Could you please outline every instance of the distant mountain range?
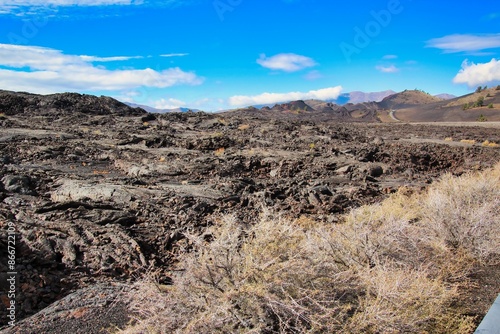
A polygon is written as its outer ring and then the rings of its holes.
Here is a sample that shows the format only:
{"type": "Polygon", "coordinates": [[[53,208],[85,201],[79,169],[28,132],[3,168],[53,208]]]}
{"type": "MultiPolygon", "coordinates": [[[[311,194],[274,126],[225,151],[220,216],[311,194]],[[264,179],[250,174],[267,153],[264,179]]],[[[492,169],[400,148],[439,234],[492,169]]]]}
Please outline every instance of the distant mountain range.
{"type": "MultiPolygon", "coordinates": [[[[359,103],[370,102],[380,102],[387,97],[398,93],[390,89],[385,91],[377,92],[369,92],[355,91],[348,93],[340,95],[338,99],[334,101],[330,101],[340,105],[350,103],[355,104],[359,103]]],[[[455,98],[456,96],[449,94],[440,94],[434,96],[443,100],[447,100],[455,98]]]]}
{"type": "Polygon", "coordinates": [[[181,107],[172,109],[160,109],[145,105],[132,103],[128,102],[123,102],[127,105],[133,108],[141,108],[145,110],[150,113],[157,113],[178,112],[187,112],[189,111],[198,112],[201,110],[195,109],[181,107]]]}
{"type": "MultiPolygon", "coordinates": [[[[394,93],[385,97],[379,102],[374,101],[355,103],[350,102],[342,105],[338,103],[341,98],[334,101],[306,100],[293,101],[257,108],[253,106],[233,110],[226,112],[249,116],[260,117],[272,119],[276,117],[298,119],[332,120],[345,121],[351,122],[370,121],[417,121],[421,122],[432,121],[475,121],[479,119],[495,121],[500,121],[500,116],[498,109],[500,102],[500,89],[493,88],[477,93],[470,94],[460,97],[456,97],[446,94],[435,96],[429,94],[421,90],[408,90],[398,93],[394,93]],[[482,104],[477,106],[478,100],[482,98],[482,104]]],[[[368,93],[356,92],[345,94],[343,98],[355,99],[359,101],[377,99],[390,92],[386,91],[378,93],[368,93]]]]}
{"type": "MultiPolygon", "coordinates": [[[[398,93],[390,89],[385,91],[375,92],[369,92],[355,91],[348,93],[341,94],[337,99],[331,99],[322,102],[329,102],[333,103],[337,105],[356,104],[371,102],[380,102],[387,97],[398,93]]],[[[456,96],[448,94],[440,94],[435,96],[436,97],[442,100],[446,100],[455,98],[456,96]]],[[[263,105],[255,105],[251,106],[259,109],[265,107],[273,107],[275,104],[265,104],[263,105]]],[[[281,101],[276,103],[279,104],[286,104],[292,101],[281,101]]]]}
{"type": "Polygon", "coordinates": [[[390,90],[378,92],[369,92],[355,91],[348,93],[343,94],[339,96],[339,98],[335,101],[331,101],[341,105],[349,103],[357,104],[355,103],[374,102],[378,102],[382,101],[386,97],[394,94],[397,92],[390,90]]]}
{"type": "MultiPolygon", "coordinates": [[[[369,92],[355,91],[348,93],[341,94],[337,99],[332,99],[320,102],[332,103],[340,106],[351,104],[359,104],[373,102],[382,102],[385,98],[398,93],[392,90],[384,90],[386,91],[374,92],[369,92]]],[[[193,111],[194,112],[198,112],[201,110],[182,107],[171,109],[160,109],[145,105],[127,102],[123,102],[127,105],[134,108],[141,108],[151,113],[183,112],[193,111]]],[[[282,104],[285,105],[295,101],[282,101],[272,104],[252,105],[251,107],[259,109],[266,108],[272,108],[276,105],[282,104]]],[[[456,96],[448,94],[440,94],[435,96],[437,98],[441,100],[447,100],[455,98],[456,96]]],[[[307,103],[318,104],[310,99],[307,103]]],[[[222,110],[220,112],[230,111],[228,110],[222,110]]]]}

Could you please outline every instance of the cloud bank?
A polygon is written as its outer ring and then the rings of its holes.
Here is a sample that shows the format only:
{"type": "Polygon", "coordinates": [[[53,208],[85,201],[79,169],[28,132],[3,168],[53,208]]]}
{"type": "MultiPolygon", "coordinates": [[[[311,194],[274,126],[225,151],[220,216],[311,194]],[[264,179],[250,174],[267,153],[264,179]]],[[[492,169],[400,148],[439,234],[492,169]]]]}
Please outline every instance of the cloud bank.
{"type": "Polygon", "coordinates": [[[199,77],[193,72],[186,72],[177,67],[166,69],[162,71],[157,71],[149,68],[143,69],[123,69],[109,70],[102,66],[95,66],[92,62],[105,62],[126,60],[138,57],[99,57],[75,55],[67,55],[58,50],[43,47],[6,44],[0,44],[0,87],[12,90],[27,91],[35,93],[45,94],[66,91],[113,91],[134,89],[140,87],[148,87],[163,88],[178,85],[197,85],[202,83],[203,79],[199,77]]]}
{"type": "Polygon", "coordinates": [[[268,69],[289,72],[294,72],[299,71],[303,69],[316,66],[317,64],[314,60],[308,57],[291,53],[282,53],[268,58],[265,54],[261,54],[260,58],[257,61],[258,64],[268,69]]]}
{"type": "Polygon", "coordinates": [[[330,100],[337,99],[343,89],[340,85],[335,87],[326,88],[318,90],[314,90],[307,92],[272,93],[265,93],[253,96],[242,96],[244,95],[229,97],[229,104],[234,107],[240,107],[253,105],[270,104],[298,100],[316,99],[321,100],[330,100]]]}
{"type": "Polygon", "coordinates": [[[467,60],[462,63],[462,68],[456,76],[454,77],[453,82],[457,84],[467,84],[470,88],[480,85],[495,83],[500,83],[500,61],[494,58],[490,62],[486,63],[480,63],[476,64],[467,60]]]}

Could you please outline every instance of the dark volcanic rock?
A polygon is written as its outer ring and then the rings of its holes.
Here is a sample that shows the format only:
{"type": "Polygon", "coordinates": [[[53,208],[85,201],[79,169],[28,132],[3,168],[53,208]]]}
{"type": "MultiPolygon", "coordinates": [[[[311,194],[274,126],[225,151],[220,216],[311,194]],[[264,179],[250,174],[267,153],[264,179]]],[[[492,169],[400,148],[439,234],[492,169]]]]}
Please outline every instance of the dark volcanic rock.
{"type": "Polygon", "coordinates": [[[7,334],[64,334],[68,333],[81,334],[105,334],[109,333],[117,328],[124,327],[129,321],[125,304],[120,300],[120,296],[130,290],[129,286],[122,284],[97,284],[92,286],[80,289],[70,294],[64,298],[54,303],[34,316],[18,323],[13,327],[3,330],[2,333],[7,334]]]}
{"type": "MultiPolygon", "coordinates": [[[[201,233],[223,215],[231,214],[242,224],[252,224],[264,207],[291,217],[307,216],[330,223],[336,222],[351,208],[379,201],[402,186],[419,190],[446,172],[458,174],[491,166],[500,159],[499,148],[444,142],[442,138],[451,137],[500,142],[500,134],[496,128],[466,128],[400,124],[340,123],[349,117],[344,109],[330,106],[331,110],[294,113],[256,110],[221,114],[179,113],[147,115],[141,110],[124,107],[112,99],[73,94],[42,96],[23,93],[0,92],[0,111],[6,114],[0,124],[0,248],[2,259],[6,259],[8,223],[16,225],[18,285],[18,319],[27,319],[7,333],[57,333],[56,326],[63,326],[59,332],[96,333],[112,323],[126,321],[127,315],[123,308],[117,307],[104,322],[97,322],[104,308],[112,308],[111,295],[149,268],[159,272],[165,283],[169,283],[168,270],[179,254],[191,248],[184,235],[201,233]],[[92,295],[103,295],[103,303],[94,308],[92,295]]],[[[0,308],[0,326],[6,323],[5,308],[0,308]]],[[[6,263],[0,262],[0,272],[6,272],[6,263]]]]}
{"type": "Polygon", "coordinates": [[[80,112],[85,114],[98,115],[138,116],[146,113],[143,109],[137,108],[132,108],[123,103],[109,97],[99,97],[74,93],[67,93],[47,95],[40,95],[24,93],[18,93],[6,91],[0,91],[0,113],[7,115],[27,114],[30,115],[44,115],[56,113],[65,113],[80,112]]]}
{"type": "MultiPolygon", "coordinates": [[[[6,191],[11,192],[28,195],[34,194],[33,190],[35,186],[33,182],[29,176],[23,175],[5,175],[1,180],[3,184],[3,187],[6,191]]],[[[0,188],[1,190],[1,185],[0,188]]]]}

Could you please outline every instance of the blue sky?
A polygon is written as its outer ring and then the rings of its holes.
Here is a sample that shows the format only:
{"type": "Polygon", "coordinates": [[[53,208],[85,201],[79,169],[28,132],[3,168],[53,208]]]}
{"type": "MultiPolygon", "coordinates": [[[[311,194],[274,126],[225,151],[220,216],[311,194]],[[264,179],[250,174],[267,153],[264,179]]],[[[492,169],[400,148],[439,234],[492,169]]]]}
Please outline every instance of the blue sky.
{"type": "Polygon", "coordinates": [[[297,99],[333,99],[342,93],[358,90],[368,92],[388,90],[422,89],[432,94],[447,93],[458,95],[466,94],[479,85],[500,85],[500,3],[496,0],[473,2],[437,2],[433,0],[373,0],[369,1],[281,0],[256,1],[240,0],[0,0],[0,89],[47,94],[67,91],[110,96],[123,100],[160,108],[190,107],[211,111],[297,99]]]}

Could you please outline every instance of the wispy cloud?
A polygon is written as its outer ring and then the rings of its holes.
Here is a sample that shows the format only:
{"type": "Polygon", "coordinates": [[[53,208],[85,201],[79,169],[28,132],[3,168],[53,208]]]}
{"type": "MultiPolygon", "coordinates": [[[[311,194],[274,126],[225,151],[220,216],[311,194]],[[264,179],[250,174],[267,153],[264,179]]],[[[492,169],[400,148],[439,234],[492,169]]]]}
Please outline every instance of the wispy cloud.
{"type": "Polygon", "coordinates": [[[389,54],[390,55],[386,55],[381,58],[384,60],[388,60],[397,59],[398,57],[397,55],[389,54]]]}
{"type": "Polygon", "coordinates": [[[25,7],[48,6],[95,6],[118,5],[127,5],[142,4],[145,2],[141,0],[135,1],[137,0],[23,0],[0,0],[0,6],[5,7],[25,7]]]}
{"type": "Polygon", "coordinates": [[[190,54],[188,53],[172,53],[168,54],[164,54],[160,55],[162,57],[182,57],[187,56],[190,54]]]}
{"type": "Polygon", "coordinates": [[[482,20],[485,21],[490,21],[495,20],[500,18],[500,12],[493,12],[495,13],[490,13],[482,17],[482,20]]]}
{"type": "Polygon", "coordinates": [[[66,17],[70,15],[69,13],[62,13],[74,8],[89,8],[93,7],[106,8],[112,7],[135,6],[145,4],[144,0],[46,0],[0,0],[0,15],[12,15],[22,17],[44,16],[53,18],[56,17],[66,17]]]}
{"type": "Polygon", "coordinates": [[[320,71],[314,70],[309,72],[303,77],[307,80],[312,81],[317,80],[323,78],[323,76],[320,71]]]}
{"type": "Polygon", "coordinates": [[[337,99],[343,89],[340,85],[335,87],[331,87],[318,90],[314,90],[307,92],[272,93],[265,93],[253,96],[234,96],[229,99],[229,104],[234,107],[238,107],[265,104],[270,104],[298,100],[314,99],[325,100],[337,99]]]}
{"type": "Polygon", "coordinates": [[[305,56],[291,53],[282,53],[268,58],[265,54],[261,54],[259,59],[257,61],[258,64],[264,67],[269,69],[282,71],[289,72],[295,72],[307,68],[316,66],[317,64],[313,59],[305,56]]]}
{"type": "Polygon", "coordinates": [[[123,56],[105,57],[101,57],[91,56],[81,55],[83,56],[78,56],[85,62],[110,62],[121,61],[125,61],[133,59],[141,59],[145,57],[140,56],[123,56]]]}
{"type": "MultiPolygon", "coordinates": [[[[180,6],[191,5],[198,2],[200,0],[110,0],[25,0],[0,0],[0,15],[31,16],[49,15],[54,18],[56,13],[58,17],[65,17],[72,14],[68,10],[79,8],[101,8],[108,11],[112,8],[129,7],[141,6],[146,7],[176,7],[180,6]]],[[[102,13],[101,15],[114,15],[110,14],[102,13]]]]}
{"type": "Polygon", "coordinates": [[[470,88],[480,85],[494,83],[500,83],[500,60],[493,58],[490,62],[486,63],[480,63],[476,64],[467,60],[462,63],[462,67],[458,74],[454,77],[453,82],[457,84],[467,84],[470,88]]]}
{"type": "Polygon", "coordinates": [[[202,83],[203,79],[199,77],[193,72],[186,72],[177,67],[158,71],[149,68],[143,69],[123,69],[109,70],[102,66],[94,66],[92,62],[125,60],[131,57],[100,57],[73,55],[68,55],[59,50],[35,46],[27,46],[7,44],[0,44],[0,87],[7,87],[12,90],[20,90],[38,93],[51,93],[65,91],[108,91],[129,90],[141,87],[148,87],[163,88],[178,85],[197,85],[202,83]]]}
{"type": "Polygon", "coordinates": [[[426,44],[427,47],[435,48],[443,50],[444,53],[475,52],[491,49],[500,48],[500,34],[473,35],[471,34],[455,34],[429,40],[426,44]]]}
{"type": "Polygon", "coordinates": [[[375,67],[377,70],[383,73],[396,73],[400,71],[395,65],[392,65],[386,66],[379,65],[375,67]]]}

